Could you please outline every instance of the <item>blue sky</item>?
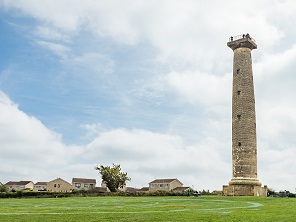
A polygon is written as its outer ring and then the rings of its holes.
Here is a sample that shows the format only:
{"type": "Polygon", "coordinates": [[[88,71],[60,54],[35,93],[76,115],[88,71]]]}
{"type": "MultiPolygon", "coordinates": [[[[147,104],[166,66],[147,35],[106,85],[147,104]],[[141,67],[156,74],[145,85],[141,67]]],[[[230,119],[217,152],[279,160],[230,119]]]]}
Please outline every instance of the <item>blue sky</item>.
{"type": "Polygon", "coordinates": [[[274,189],[287,189],[292,191],[296,188],[295,171],[295,140],[296,106],[294,100],[296,95],[294,70],[296,53],[294,28],[296,19],[294,13],[296,5],[293,1],[247,1],[208,1],[119,1],[70,1],[0,0],[0,92],[1,134],[0,181],[19,180],[48,181],[60,176],[69,181],[74,177],[100,178],[92,168],[98,164],[120,164],[133,180],[127,185],[138,187],[145,186],[156,178],[177,178],[186,185],[201,189],[219,189],[231,179],[231,125],[232,51],[226,46],[229,36],[249,32],[256,41],[258,49],[253,51],[253,67],[255,86],[257,118],[258,176],[260,181],[274,189]]]}

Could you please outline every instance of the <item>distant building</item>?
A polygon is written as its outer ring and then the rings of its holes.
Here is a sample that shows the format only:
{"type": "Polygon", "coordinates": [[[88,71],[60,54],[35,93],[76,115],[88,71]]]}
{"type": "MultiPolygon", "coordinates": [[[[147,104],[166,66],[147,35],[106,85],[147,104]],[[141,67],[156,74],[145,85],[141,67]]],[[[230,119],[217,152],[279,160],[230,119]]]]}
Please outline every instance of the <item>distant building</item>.
{"type": "Polygon", "coordinates": [[[95,186],[94,191],[100,193],[106,193],[111,191],[106,187],[96,187],[95,186]]]}
{"type": "Polygon", "coordinates": [[[53,180],[49,182],[48,182],[47,186],[47,190],[49,191],[56,192],[68,192],[72,191],[72,185],[66,181],[60,178],[56,178],[58,179],[53,180]]]}
{"type": "Polygon", "coordinates": [[[9,189],[9,191],[13,191],[28,190],[33,190],[34,183],[31,181],[17,181],[19,182],[14,181],[10,181],[5,184],[9,189]]]}
{"type": "Polygon", "coordinates": [[[33,190],[36,191],[46,191],[47,190],[47,186],[48,182],[38,182],[34,184],[34,186],[33,190]]]}
{"type": "Polygon", "coordinates": [[[190,191],[188,192],[193,191],[193,189],[189,187],[177,187],[175,188],[171,191],[178,192],[183,192],[190,191]]]}
{"type": "Polygon", "coordinates": [[[125,192],[131,193],[135,193],[139,191],[140,189],[132,187],[126,187],[125,192]]]}
{"type": "Polygon", "coordinates": [[[94,189],[96,185],[96,179],[77,178],[73,178],[72,181],[72,186],[73,190],[87,190],[94,189]]]}
{"type": "Polygon", "coordinates": [[[149,187],[143,187],[137,191],[141,192],[148,192],[149,191],[149,187]]]}
{"type": "Polygon", "coordinates": [[[181,183],[178,179],[174,178],[176,179],[157,179],[149,183],[149,191],[156,191],[160,190],[165,191],[170,191],[178,187],[183,187],[183,183],[181,183]]]}

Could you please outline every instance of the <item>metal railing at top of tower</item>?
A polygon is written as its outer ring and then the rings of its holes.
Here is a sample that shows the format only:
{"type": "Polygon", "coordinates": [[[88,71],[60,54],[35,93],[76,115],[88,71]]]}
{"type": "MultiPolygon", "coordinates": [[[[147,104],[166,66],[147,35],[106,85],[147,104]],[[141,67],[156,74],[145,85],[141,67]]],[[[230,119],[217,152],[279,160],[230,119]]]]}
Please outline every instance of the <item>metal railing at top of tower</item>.
{"type": "Polygon", "coordinates": [[[235,36],[231,36],[229,39],[230,42],[241,39],[245,38],[250,39],[254,42],[256,42],[255,39],[254,39],[247,33],[245,34],[235,36]]]}

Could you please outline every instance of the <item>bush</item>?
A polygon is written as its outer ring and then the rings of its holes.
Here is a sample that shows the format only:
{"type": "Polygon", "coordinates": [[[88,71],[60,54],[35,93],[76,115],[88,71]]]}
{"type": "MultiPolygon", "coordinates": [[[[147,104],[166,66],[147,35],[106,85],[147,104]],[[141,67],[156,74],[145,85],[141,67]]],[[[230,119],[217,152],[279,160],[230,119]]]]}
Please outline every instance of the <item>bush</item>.
{"type": "Polygon", "coordinates": [[[0,198],[52,198],[73,197],[77,197],[96,196],[185,196],[185,192],[164,191],[142,192],[125,192],[121,191],[115,192],[107,192],[103,193],[101,192],[97,192],[93,190],[88,191],[82,190],[77,190],[79,191],[67,192],[57,192],[41,191],[43,192],[37,191],[26,191],[4,192],[0,192],[0,198]]]}
{"type": "Polygon", "coordinates": [[[0,185],[0,192],[8,192],[8,190],[9,190],[7,186],[3,185],[0,185]]]}

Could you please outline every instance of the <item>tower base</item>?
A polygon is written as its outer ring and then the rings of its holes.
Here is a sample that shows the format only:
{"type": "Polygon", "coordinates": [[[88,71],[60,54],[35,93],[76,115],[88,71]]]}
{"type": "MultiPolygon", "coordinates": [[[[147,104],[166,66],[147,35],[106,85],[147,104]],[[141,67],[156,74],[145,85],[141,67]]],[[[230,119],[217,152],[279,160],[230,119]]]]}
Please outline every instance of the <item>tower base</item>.
{"type": "Polygon", "coordinates": [[[261,187],[261,183],[256,179],[235,179],[237,178],[233,179],[229,182],[229,185],[224,185],[223,188],[223,195],[226,196],[261,196],[266,197],[267,195],[267,186],[261,187]]]}

